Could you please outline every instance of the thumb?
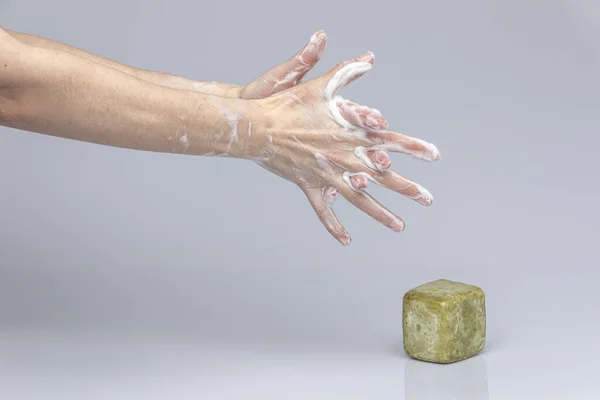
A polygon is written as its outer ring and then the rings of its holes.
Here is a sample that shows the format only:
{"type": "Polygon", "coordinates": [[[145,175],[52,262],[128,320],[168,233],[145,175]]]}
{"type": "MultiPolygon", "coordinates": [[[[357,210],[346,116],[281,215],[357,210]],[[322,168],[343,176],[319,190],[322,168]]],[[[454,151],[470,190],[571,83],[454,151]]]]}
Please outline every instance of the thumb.
{"type": "Polygon", "coordinates": [[[323,30],[319,30],[313,34],[308,44],[292,57],[285,62],[276,66],[245,86],[241,92],[241,98],[248,99],[262,98],[270,96],[297,85],[307,72],[308,72],[314,67],[321,57],[324,51],[327,39],[327,36],[323,30]]]}

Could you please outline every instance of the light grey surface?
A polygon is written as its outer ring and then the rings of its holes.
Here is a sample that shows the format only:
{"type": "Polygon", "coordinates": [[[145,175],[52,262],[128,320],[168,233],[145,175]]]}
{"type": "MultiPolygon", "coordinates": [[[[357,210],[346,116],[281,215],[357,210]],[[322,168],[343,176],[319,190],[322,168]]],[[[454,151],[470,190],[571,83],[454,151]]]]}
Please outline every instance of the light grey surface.
{"type": "Polygon", "coordinates": [[[371,49],[377,55],[375,69],[343,91],[346,98],[381,109],[393,128],[437,144],[444,159],[433,165],[394,155],[394,169],[431,190],[437,201],[428,209],[381,189],[373,192],[407,222],[406,232],[395,234],[339,200],[336,210],[355,241],[347,250],[330,238],[297,188],[245,161],[154,154],[109,148],[0,128],[0,355],[0,393],[11,399],[97,398],[292,399],[323,398],[376,399],[591,399],[600,396],[597,372],[600,303],[598,291],[598,191],[600,6],[593,0],[329,2],[306,0],[295,6],[276,1],[231,2],[175,0],[132,1],[0,0],[0,23],[10,29],[46,36],[136,66],[175,73],[198,79],[245,83],[298,50],[321,27],[329,33],[328,49],[312,77],[339,62],[371,49]],[[402,294],[411,287],[441,277],[478,285],[487,292],[488,346],[479,358],[441,370],[407,360],[400,354],[402,294]]]}

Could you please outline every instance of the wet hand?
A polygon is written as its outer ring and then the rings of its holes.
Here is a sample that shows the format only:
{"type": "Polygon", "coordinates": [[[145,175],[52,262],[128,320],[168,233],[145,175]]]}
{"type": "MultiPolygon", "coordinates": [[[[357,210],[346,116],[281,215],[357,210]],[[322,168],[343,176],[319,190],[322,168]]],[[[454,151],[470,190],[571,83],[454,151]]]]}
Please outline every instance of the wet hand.
{"type": "Polygon", "coordinates": [[[326,229],[344,245],[350,245],[351,238],[334,213],[333,204],[338,194],[375,219],[395,231],[402,231],[405,225],[402,219],[383,206],[365,191],[369,184],[377,184],[397,192],[426,206],[432,204],[434,198],[424,187],[403,177],[392,170],[388,152],[399,152],[429,161],[440,160],[440,153],[433,144],[387,129],[388,123],[378,110],[343,99],[338,93],[341,88],[358,78],[371,69],[374,59],[373,54],[369,52],[355,59],[341,63],[323,76],[293,87],[273,96],[259,100],[263,114],[257,130],[257,139],[260,143],[251,158],[264,168],[295,183],[302,189],[326,229]]]}

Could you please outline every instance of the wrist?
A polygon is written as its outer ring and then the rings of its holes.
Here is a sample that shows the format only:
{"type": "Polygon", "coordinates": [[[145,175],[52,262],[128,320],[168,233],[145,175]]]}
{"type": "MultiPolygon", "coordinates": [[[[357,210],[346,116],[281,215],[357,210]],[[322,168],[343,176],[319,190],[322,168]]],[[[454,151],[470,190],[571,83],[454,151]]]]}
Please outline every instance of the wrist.
{"type": "Polygon", "coordinates": [[[227,103],[229,103],[231,108],[222,111],[228,124],[230,136],[226,149],[227,155],[235,158],[253,160],[260,160],[264,155],[264,150],[268,147],[269,141],[269,137],[268,133],[270,124],[267,115],[268,102],[261,99],[256,100],[234,99],[227,99],[227,103]]]}
{"type": "Polygon", "coordinates": [[[188,135],[182,140],[189,143],[185,153],[191,154],[213,156],[220,156],[244,159],[258,159],[265,144],[265,136],[266,125],[264,115],[265,106],[258,100],[246,100],[207,95],[201,93],[189,92],[193,98],[192,103],[193,115],[192,120],[187,123],[180,133],[188,135]]]}
{"type": "Polygon", "coordinates": [[[243,86],[232,84],[217,82],[193,81],[189,81],[189,87],[194,91],[226,98],[241,98],[243,86]]]}

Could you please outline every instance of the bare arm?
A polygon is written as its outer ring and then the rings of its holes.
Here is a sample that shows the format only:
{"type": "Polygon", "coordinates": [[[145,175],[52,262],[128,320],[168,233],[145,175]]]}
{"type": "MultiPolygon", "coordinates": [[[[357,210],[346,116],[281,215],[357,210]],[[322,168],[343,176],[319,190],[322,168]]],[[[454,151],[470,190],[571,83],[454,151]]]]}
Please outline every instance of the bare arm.
{"type": "MultiPolygon", "coordinates": [[[[120,147],[153,151],[197,154],[226,152],[227,144],[223,137],[229,134],[230,126],[225,109],[236,109],[248,100],[226,99],[210,95],[160,86],[98,63],[58,50],[30,46],[14,39],[0,30],[0,123],[15,128],[67,138],[120,147]]],[[[244,108],[249,109],[250,105],[245,103],[244,108]]]]}
{"type": "MultiPolygon", "coordinates": [[[[87,52],[78,48],[54,41],[46,38],[28,34],[11,31],[4,29],[7,33],[16,39],[26,44],[37,47],[65,52],[115,69],[144,80],[160,85],[177,89],[189,90],[193,90],[197,81],[199,83],[198,87],[203,87],[202,82],[184,78],[166,73],[150,71],[129,66],[95,54],[87,52]]],[[[231,95],[226,97],[237,97],[234,92],[240,90],[240,86],[223,83],[215,84],[214,83],[211,87],[216,95],[226,95],[230,93],[231,95]]]]}
{"type": "MultiPolygon", "coordinates": [[[[403,231],[404,222],[365,191],[368,185],[377,184],[399,193],[423,205],[429,205],[434,201],[429,191],[392,170],[388,152],[399,152],[429,161],[440,160],[440,153],[433,144],[387,129],[387,122],[378,110],[348,101],[338,94],[341,89],[371,69],[375,57],[369,52],[357,58],[339,64],[324,75],[269,97],[253,100],[227,98],[157,85],[118,70],[60,50],[35,47],[17,40],[0,29],[0,124],[40,133],[113,146],[144,150],[202,155],[218,155],[253,160],[266,169],[296,184],[305,194],[323,224],[332,235],[344,245],[350,245],[350,236],[333,212],[333,204],[338,193],[358,208],[394,231],[403,231]]],[[[264,80],[274,88],[296,81],[299,75],[295,72],[283,80],[264,80]]],[[[305,65],[306,57],[315,53],[301,51],[298,65],[305,65]]]]}
{"type": "Polygon", "coordinates": [[[143,80],[159,85],[176,89],[189,90],[225,97],[250,99],[266,97],[298,84],[303,76],[317,63],[324,49],[327,37],[323,31],[316,32],[306,46],[295,55],[283,63],[273,68],[250,83],[242,86],[234,84],[193,80],[163,72],[158,72],[141,69],[119,63],[113,60],[61,43],[45,38],[29,34],[16,32],[5,29],[6,33],[23,43],[36,47],[60,51],[68,53],[120,71],[143,80]]]}

